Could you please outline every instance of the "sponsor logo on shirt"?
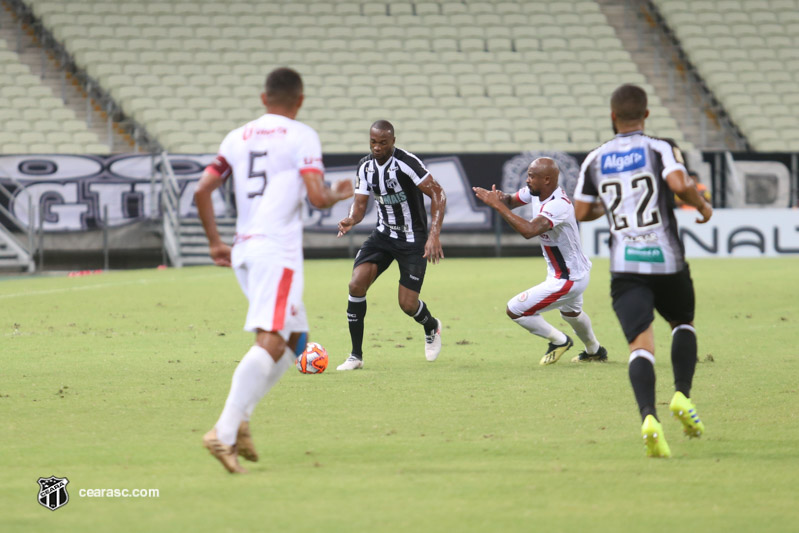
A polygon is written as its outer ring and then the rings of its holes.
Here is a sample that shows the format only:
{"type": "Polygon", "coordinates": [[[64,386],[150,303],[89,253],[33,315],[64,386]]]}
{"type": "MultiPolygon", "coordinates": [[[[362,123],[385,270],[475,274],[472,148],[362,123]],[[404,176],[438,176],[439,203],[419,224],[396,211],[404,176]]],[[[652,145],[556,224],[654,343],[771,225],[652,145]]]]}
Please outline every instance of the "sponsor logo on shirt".
{"type": "Polygon", "coordinates": [[[386,223],[387,224],[384,224],[387,228],[396,232],[409,232],[410,229],[408,225],[394,225],[386,223]]]}
{"type": "Polygon", "coordinates": [[[664,263],[665,261],[663,252],[660,247],[651,247],[635,248],[627,246],[625,248],[624,261],[639,262],[664,263]]]}
{"type": "Polygon", "coordinates": [[[402,191],[396,194],[376,195],[375,194],[375,198],[378,203],[382,205],[393,205],[401,203],[406,201],[406,193],[402,191]]]}
{"type": "Polygon", "coordinates": [[[611,152],[602,156],[601,165],[601,170],[602,174],[608,174],[625,172],[637,169],[643,167],[646,163],[644,149],[639,147],[626,152],[611,152]]]}
{"type": "Polygon", "coordinates": [[[253,134],[260,135],[271,135],[278,134],[283,135],[287,134],[287,129],[284,127],[279,127],[268,129],[264,129],[262,128],[256,129],[250,126],[246,126],[243,132],[243,139],[246,140],[250,138],[253,134]]]}
{"type": "Polygon", "coordinates": [[[658,237],[656,233],[648,233],[648,234],[632,236],[625,236],[624,239],[625,242],[633,243],[640,242],[651,242],[656,241],[658,237]]]}

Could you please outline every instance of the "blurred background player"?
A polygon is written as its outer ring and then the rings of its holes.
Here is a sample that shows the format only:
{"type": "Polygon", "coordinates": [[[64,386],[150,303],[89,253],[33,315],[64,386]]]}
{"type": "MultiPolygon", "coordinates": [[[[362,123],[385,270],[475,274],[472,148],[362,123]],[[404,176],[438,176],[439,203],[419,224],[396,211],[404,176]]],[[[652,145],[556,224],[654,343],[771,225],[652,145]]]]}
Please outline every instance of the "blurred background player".
{"type": "MultiPolygon", "coordinates": [[[[704,199],[706,201],[712,205],[711,198],[711,194],[707,187],[701,182],[698,173],[690,169],[687,169],[687,174],[696,187],[697,190],[704,199]]],[[[684,210],[695,210],[695,207],[683,201],[675,194],[674,196],[675,206],[684,210]]]]}
{"type": "Polygon", "coordinates": [[[348,216],[338,223],[338,237],[344,235],[364,218],[370,193],[374,195],[378,214],[376,227],[357,253],[350,283],[347,313],[352,346],[350,356],[336,369],[341,370],[355,370],[363,367],[363,353],[362,348],[367,291],[374,281],[396,259],[400,272],[398,298],[400,309],[423,326],[425,333],[425,356],[428,361],[435,361],[441,351],[441,321],[432,316],[427,306],[419,297],[428,261],[437,264],[444,256],[439,238],[446,205],[446,197],[442,188],[416,156],[395,146],[394,127],[389,121],[378,120],[370,128],[370,154],[359,161],[356,177],[355,197],[348,216]],[[431,198],[431,223],[428,231],[423,194],[431,198]]]}
{"type": "Polygon", "coordinates": [[[539,313],[558,308],[564,320],[570,324],[586,348],[572,362],[607,361],[607,351],[596,339],[589,316],[582,310],[583,294],[589,283],[591,263],[583,253],[572,204],[558,183],[559,170],[554,160],[544,157],[535,160],[528,167],[526,186],[511,196],[493,187],[491,191],[478,187],[473,188],[477,197],[498,212],[511,227],[527,239],[539,236],[547,265],[547,277],[545,281],[517,295],[508,302],[506,312],[511,319],[532,333],[550,341],[547,351],[540,361],[540,365],[554,364],[573,345],[572,338],[549,324],[539,313]],[[513,213],[511,209],[532,203],[533,219],[527,220],[513,213]]]}
{"type": "Polygon", "coordinates": [[[611,98],[611,116],[616,137],[589,154],[582,165],[575,193],[575,211],[578,220],[593,220],[607,213],[611,232],[611,294],[614,308],[628,342],[630,351],[629,376],[642,418],[642,433],[648,457],[670,457],[670,451],[655,409],[655,369],[653,321],[655,308],[672,327],[671,357],[676,391],[670,403],[670,411],[682,422],[685,434],[697,438],[705,431],[690,397],[697,356],[696,332],[693,326],[695,302],[693,285],[670,200],[672,193],[699,211],[699,223],[707,222],[712,215],[712,207],[699,193],[687,175],[682,154],[677,146],[643,134],[645,120],[649,115],[646,92],[638,86],[626,84],[615,89],[611,98]]]}
{"type": "Polygon", "coordinates": [[[241,360],[234,372],[230,391],[221,415],[215,426],[203,437],[203,443],[230,473],[246,472],[239,464],[237,454],[253,462],[258,460],[249,429],[249,420],[257,403],[277,382],[305,346],[308,327],[302,296],[303,289],[302,208],[306,195],[314,207],[325,209],[354,194],[350,180],[339,180],[332,189],[324,184],[321,146],[317,132],[307,125],[294,120],[303,102],[303,83],[298,73],[288,68],[278,68],[268,75],[262,99],[267,114],[229,133],[222,142],[216,159],[205,169],[195,194],[195,200],[210,246],[210,253],[217,266],[232,266],[249,304],[244,330],[255,332],[255,343],[241,360]],[[220,240],[210,195],[232,174],[234,183],[237,214],[235,243],[232,249],[220,240]]]}

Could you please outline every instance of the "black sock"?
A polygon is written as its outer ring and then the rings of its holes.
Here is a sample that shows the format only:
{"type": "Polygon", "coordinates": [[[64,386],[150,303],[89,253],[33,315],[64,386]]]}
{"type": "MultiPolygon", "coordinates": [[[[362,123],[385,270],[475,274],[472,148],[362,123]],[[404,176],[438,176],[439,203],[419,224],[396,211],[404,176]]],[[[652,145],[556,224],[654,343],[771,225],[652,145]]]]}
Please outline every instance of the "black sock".
{"type": "Polygon", "coordinates": [[[634,358],[630,363],[628,368],[630,381],[638,404],[642,420],[648,415],[653,415],[657,418],[655,407],[655,385],[656,379],[654,367],[650,360],[644,357],[639,357],[634,358]]]}
{"type": "Polygon", "coordinates": [[[367,308],[366,297],[355,297],[350,295],[348,300],[347,313],[348,322],[352,345],[352,349],[351,354],[362,360],[362,348],[364,328],[364,321],[367,308]]]}
{"type": "Polygon", "coordinates": [[[420,306],[419,309],[413,317],[419,324],[423,325],[426,336],[431,334],[437,329],[437,322],[431,314],[425,303],[419,299],[420,306]]]}
{"type": "Polygon", "coordinates": [[[683,393],[686,397],[690,397],[690,393],[697,360],[697,343],[695,331],[689,326],[679,326],[673,331],[671,350],[671,358],[674,376],[675,390],[683,393]]]}

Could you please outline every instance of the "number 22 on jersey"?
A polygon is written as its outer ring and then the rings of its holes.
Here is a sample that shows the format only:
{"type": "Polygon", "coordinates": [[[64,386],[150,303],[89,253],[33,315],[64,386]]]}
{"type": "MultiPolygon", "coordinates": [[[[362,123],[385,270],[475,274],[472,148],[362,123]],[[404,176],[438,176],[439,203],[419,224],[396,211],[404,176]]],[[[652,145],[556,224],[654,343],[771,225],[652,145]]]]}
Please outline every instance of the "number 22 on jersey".
{"type": "Polygon", "coordinates": [[[648,173],[640,173],[632,176],[631,180],[610,179],[602,181],[600,188],[600,192],[611,216],[613,231],[622,231],[628,229],[645,229],[660,225],[661,217],[657,207],[656,185],[654,176],[648,173]],[[628,198],[638,198],[634,214],[627,211],[628,198]]]}

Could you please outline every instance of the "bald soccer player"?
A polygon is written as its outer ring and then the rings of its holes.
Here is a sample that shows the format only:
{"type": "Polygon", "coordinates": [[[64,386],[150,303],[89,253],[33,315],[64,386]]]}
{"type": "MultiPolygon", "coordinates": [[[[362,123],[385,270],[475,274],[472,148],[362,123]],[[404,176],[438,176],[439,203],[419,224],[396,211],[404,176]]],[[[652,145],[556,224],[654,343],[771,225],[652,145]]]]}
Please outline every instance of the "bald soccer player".
{"type": "Polygon", "coordinates": [[[515,296],[508,302],[506,312],[511,319],[530,332],[549,341],[548,349],[540,361],[541,366],[553,364],[574,344],[570,337],[548,323],[540,314],[545,311],[559,309],[562,317],[573,329],[585,346],[585,350],[573,358],[571,362],[606,362],[607,352],[596,339],[589,316],[583,310],[583,293],[589,284],[591,263],[583,253],[572,203],[558,183],[559,169],[552,159],[543,157],[535,160],[528,167],[526,186],[511,196],[493,187],[491,191],[478,187],[473,188],[477,197],[498,212],[511,227],[527,239],[538,236],[547,264],[547,277],[545,281],[515,296]],[[533,219],[527,220],[515,214],[510,210],[527,204],[532,204],[533,219]]]}

